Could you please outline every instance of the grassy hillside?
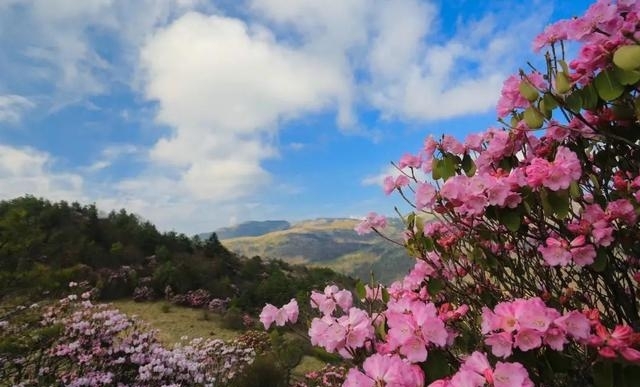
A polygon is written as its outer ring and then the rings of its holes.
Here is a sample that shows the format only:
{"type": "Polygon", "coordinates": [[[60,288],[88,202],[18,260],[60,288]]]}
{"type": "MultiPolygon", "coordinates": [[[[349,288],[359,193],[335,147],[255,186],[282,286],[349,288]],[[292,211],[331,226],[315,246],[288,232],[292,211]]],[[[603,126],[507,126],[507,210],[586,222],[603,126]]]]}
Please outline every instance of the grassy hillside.
{"type": "MultiPolygon", "coordinates": [[[[276,257],[290,263],[303,264],[320,267],[327,267],[344,274],[367,280],[372,270],[376,279],[388,283],[404,275],[414,262],[406,253],[404,249],[389,242],[374,234],[360,236],[353,230],[358,221],[353,219],[317,219],[294,224],[288,229],[271,232],[261,236],[232,238],[220,240],[224,246],[233,251],[246,256],[276,257]]],[[[402,226],[399,221],[391,221],[387,231],[398,238],[402,226]]]]}

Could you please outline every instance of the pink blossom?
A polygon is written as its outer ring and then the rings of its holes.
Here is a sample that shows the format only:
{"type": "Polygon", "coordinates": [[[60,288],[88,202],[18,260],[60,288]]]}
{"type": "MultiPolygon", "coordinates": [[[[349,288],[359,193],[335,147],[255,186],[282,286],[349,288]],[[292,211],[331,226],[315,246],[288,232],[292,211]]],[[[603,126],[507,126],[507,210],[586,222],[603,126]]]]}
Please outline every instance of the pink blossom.
{"type": "Polygon", "coordinates": [[[568,243],[559,240],[551,237],[546,239],[546,246],[539,246],[538,251],[542,254],[543,258],[548,265],[553,266],[564,266],[568,265],[571,261],[572,256],[568,248],[568,243]]]}
{"type": "Polygon", "coordinates": [[[626,199],[620,199],[613,201],[609,202],[606,209],[606,213],[613,219],[619,219],[628,225],[634,225],[636,221],[637,217],[634,206],[626,199]]]}
{"type": "Polygon", "coordinates": [[[459,142],[456,138],[450,135],[445,135],[442,141],[442,145],[443,151],[448,152],[454,154],[462,154],[465,152],[465,148],[463,144],[459,142]]]}
{"type": "Polygon", "coordinates": [[[591,326],[589,320],[581,313],[577,311],[571,311],[554,320],[554,322],[557,326],[561,328],[569,335],[577,339],[586,339],[589,337],[591,330],[591,326]]]}
{"type": "Polygon", "coordinates": [[[534,387],[533,383],[529,378],[527,371],[520,363],[509,363],[497,362],[493,375],[494,387],[534,387]]]}
{"type": "Polygon", "coordinates": [[[531,329],[521,329],[515,336],[515,346],[519,348],[523,351],[528,351],[540,347],[542,343],[542,335],[539,331],[531,329]]]}
{"type": "Polygon", "coordinates": [[[370,212],[354,229],[358,235],[363,235],[372,232],[374,228],[379,230],[385,228],[387,224],[387,219],[383,215],[379,215],[374,212],[370,212]]]}
{"type": "Polygon", "coordinates": [[[418,168],[421,166],[422,162],[421,158],[418,156],[413,155],[409,154],[404,154],[401,158],[398,163],[398,167],[403,170],[405,167],[418,168]]]}
{"type": "Polygon", "coordinates": [[[265,305],[265,306],[260,314],[260,320],[263,324],[265,329],[269,329],[269,328],[273,322],[274,322],[279,309],[273,305],[271,304],[270,304],[265,305]]]}
{"type": "Polygon", "coordinates": [[[436,192],[435,188],[431,184],[425,183],[418,183],[416,189],[416,197],[415,204],[418,211],[425,209],[429,209],[433,207],[436,197],[436,192]]]}
{"type": "Polygon", "coordinates": [[[512,346],[513,342],[511,334],[508,332],[501,332],[488,335],[485,339],[485,343],[491,347],[491,351],[494,356],[506,358],[512,354],[512,346]]]}
{"type": "Polygon", "coordinates": [[[283,306],[282,309],[284,310],[287,320],[288,321],[292,323],[296,323],[298,318],[299,310],[297,302],[295,299],[291,299],[291,301],[283,306]]]}
{"type": "Polygon", "coordinates": [[[504,82],[500,97],[497,104],[497,111],[500,118],[506,117],[512,111],[517,108],[524,108],[530,105],[529,101],[526,100],[519,91],[519,87],[522,80],[518,75],[512,75],[504,82]]]}

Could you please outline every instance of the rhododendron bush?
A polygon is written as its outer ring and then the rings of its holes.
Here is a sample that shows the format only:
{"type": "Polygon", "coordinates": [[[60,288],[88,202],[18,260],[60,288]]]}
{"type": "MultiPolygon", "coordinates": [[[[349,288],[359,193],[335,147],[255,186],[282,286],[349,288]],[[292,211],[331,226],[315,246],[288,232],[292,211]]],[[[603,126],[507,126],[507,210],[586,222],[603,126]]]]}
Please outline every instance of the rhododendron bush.
{"type": "MultiPolygon", "coordinates": [[[[395,164],[400,175],[384,179],[385,193],[397,193],[414,208],[414,212],[403,218],[406,225],[404,245],[416,260],[415,268],[402,280],[385,287],[373,284],[357,286],[356,295],[333,286],[311,295],[311,305],[318,313],[310,322],[308,334],[312,343],[341,356],[349,367],[343,386],[415,386],[464,387],[577,386],[640,386],[640,316],[638,296],[640,277],[640,93],[640,1],[596,1],[582,17],[561,21],[547,27],[534,41],[534,50],[544,52],[544,63],[537,68],[533,65],[506,79],[497,107],[500,125],[459,140],[452,136],[428,137],[418,154],[406,154],[395,164]],[[577,51],[575,59],[564,58],[566,43],[577,51]]],[[[268,306],[261,317],[266,328],[295,321],[299,316],[287,307],[268,306]]],[[[359,233],[380,232],[387,220],[372,213],[356,229],[359,233]]]]}
{"type": "Polygon", "coordinates": [[[170,348],[163,345],[159,342],[155,331],[106,304],[93,304],[89,291],[79,295],[73,294],[51,305],[34,305],[30,308],[21,307],[0,319],[0,386],[47,386],[60,385],[77,387],[84,386],[141,386],[223,386],[231,384],[255,358],[256,352],[252,342],[243,337],[229,343],[216,339],[206,339],[198,338],[180,343],[170,348]]]}

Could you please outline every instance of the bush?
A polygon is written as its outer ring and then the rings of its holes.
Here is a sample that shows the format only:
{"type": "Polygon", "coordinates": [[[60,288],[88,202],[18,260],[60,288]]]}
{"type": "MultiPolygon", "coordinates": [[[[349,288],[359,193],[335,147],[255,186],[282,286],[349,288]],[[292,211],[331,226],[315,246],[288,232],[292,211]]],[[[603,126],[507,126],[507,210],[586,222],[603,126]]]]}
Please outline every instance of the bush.
{"type": "Polygon", "coordinates": [[[233,307],[226,311],[221,320],[221,324],[223,328],[233,330],[242,330],[245,328],[244,323],[243,314],[241,310],[237,308],[233,307]]]}
{"type": "Polygon", "coordinates": [[[240,378],[233,383],[233,387],[284,387],[288,385],[288,376],[286,371],[280,366],[277,358],[272,354],[266,354],[256,358],[253,364],[246,368],[240,378]]]}

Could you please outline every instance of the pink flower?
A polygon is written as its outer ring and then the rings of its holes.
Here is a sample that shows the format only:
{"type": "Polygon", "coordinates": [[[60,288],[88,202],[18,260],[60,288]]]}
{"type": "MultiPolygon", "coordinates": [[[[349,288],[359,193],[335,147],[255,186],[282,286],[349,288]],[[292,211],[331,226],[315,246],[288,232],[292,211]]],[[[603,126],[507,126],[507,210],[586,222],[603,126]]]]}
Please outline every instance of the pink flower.
{"type": "Polygon", "coordinates": [[[385,228],[387,224],[387,220],[385,216],[379,215],[374,212],[370,212],[354,229],[358,235],[363,235],[372,232],[374,228],[379,230],[385,228]]]}
{"type": "Polygon", "coordinates": [[[488,335],[485,339],[485,344],[489,345],[494,356],[506,358],[512,354],[512,343],[513,343],[511,334],[507,332],[501,332],[488,335]]]}
{"type": "Polygon", "coordinates": [[[546,241],[546,246],[539,246],[538,251],[542,254],[543,258],[548,265],[553,266],[564,266],[568,265],[571,261],[572,255],[568,249],[568,245],[566,242],[555,239],[556,238],[549,237],[546,241]]]}
{"type": "Polygon", "coordinates": [[[542,343],[542,334],[538,331],[531,329],[521,329],[515,336],[515,346],[519,348],[523,351],[528,351],[540,347],[542,343]]]}
{"type": "Polygon", "coordinates": [[[606,213],[609,214],[612,219],[619,219],[628,225],[634,225],[636,221],[637,217],[634,206],[626,199],[619,199],[608,203],[606,210],[606,213]]]}
{"type": "Polygon", "coordinates": [[[424,386],[424,375],[421,369],[417,366],[408,364],[402,361],[399,356],[395,355],[390,356],[378,354],[374,354],[366,359],[362,365],[364,378],[350,371],[344,385],[359,386],[372,386],[376,385],[394,387],[420,387],[424,386]],[[365,377],[372,381],[370,382],[365,377]]]}
{"type": "Polygon", "coordinates": [[[508,363],[498,362],[493,373],[493,377],[494,387],[534,387],[533,383],[529,378],[527,371],[520,363],[508,363]]]}
{"type": "Polygon", "coordinates": [[[577,311],[571,311],[558,318],[554,320],[554,324],[561,328],[569,335],[577,339],[586,339],[590,336],[591,330],[591,326],[589,321],[585,315],[577,311]]]}
{"type": "Polygon", "coordinates": [[[275,320],[276,316],[278,312],[278,308],[271,304],[267,304],[263,309],[260,314],[260,320],[263,324],[265,329],[268,329],[275,320]]]}
{"type": "Polygon", "coordinates": [[[342,386],[345,387],[374,387],[375,381],[360,371],[356,367],[349,370],[342,386]]]}
{"type": "Polygon", "coordinates": [[[283,306],[282,308],[284,311],[288,321],[292,323],[296,323],[298,318],[299,312],[299,310],[297,302],[295,299],[291,299],[291,301],[283,306]]]}
{"type": "Polygon", "coordinates": [[[461,143],[454,137],[449,135],[445,135],[442,141],[442,145],[443,151],[448,152],[454,154],[463,154],[465,151],[465,146],[461,143]]]}
{"type": "Polygon", "coordinates": [[[520,77],[516,75],[512,75],[505,81],[501,92],[501,96],[498,101],[497,106],[497,112],[499,117],[502,118],[508,115],[512,111],[517,108],[524,108],[529,106],[531,104],[522,95],[519,90],[520,83],[522,81],[520,77]]]}
{"type": "Polygon", "coordinates": [[[409,178],[406,175],[402,174],[394,178],[393,176],[388,176],[384,179],[383,184],[383,190],[387,196],[395,190],[403,187],[409,184],[410,182],[409,178]]]}
{"type": "Polygon", "coordinates": [[[436,196],[436,191],[434,187],[430,184],[424,183],[418,183],[416,190],[416,201],[415,199],[416,210],[420,211],[420,210],[432,208],[435,202],[436,196]]]}
{"type": "Polygon", "coordinates": [[[409,154],[404,154],[401,158],[398,164],[399,169],[404,169],[405,167],[418,168],[421,166],[422,162],[421,158],[418,156],[413,155],[409,154]]]}

